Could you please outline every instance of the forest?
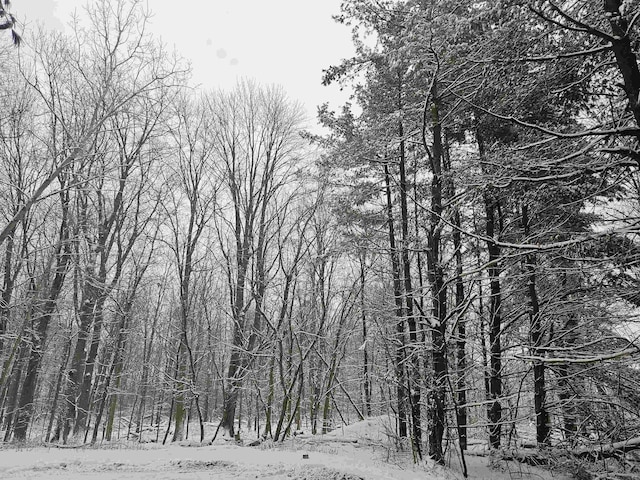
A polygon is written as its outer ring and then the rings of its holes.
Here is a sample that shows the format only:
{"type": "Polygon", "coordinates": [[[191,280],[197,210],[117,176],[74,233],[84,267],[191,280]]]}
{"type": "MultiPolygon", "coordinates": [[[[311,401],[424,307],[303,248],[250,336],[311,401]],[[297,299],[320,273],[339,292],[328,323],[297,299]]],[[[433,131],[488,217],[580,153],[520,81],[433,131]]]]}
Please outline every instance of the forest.
{"type": "Polygon", "coordinates": [[[142,0],[94,0],[65,32],[36,29],[18,34],[17,5],[0,5],[0,423],[0,445],[103,445],[120,440],[166,444],[192,439],[204,445],[217,439],[278,443],[302,434],[321,436],[340,426],[380,416],[387,418],[390,447],[405,454],[407,463],[457,464],[466,477],[466,457],[480,455],[569,472],[575,478],[639,478],[640,460],[640,2],[636,0],[344,0],[334,19],[353,34],[355,55],[322,71],[322,82],[352,89],[351,100],[337,109],[317,107],[318,130],[306,129],[303,107],[280,87],[242,78],[232,90],[207,90],[191,86],[189,64],[147,31],[150,13],[142,0]]]}

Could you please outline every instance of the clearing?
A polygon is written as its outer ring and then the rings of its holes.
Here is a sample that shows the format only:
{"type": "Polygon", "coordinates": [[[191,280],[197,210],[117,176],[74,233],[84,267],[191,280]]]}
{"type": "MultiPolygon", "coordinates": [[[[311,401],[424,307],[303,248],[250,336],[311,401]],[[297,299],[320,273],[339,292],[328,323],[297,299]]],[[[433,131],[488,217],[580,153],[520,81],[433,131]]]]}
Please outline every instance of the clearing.
{"type": "MultiPolygon", "coordinates": [[[[299,435],[278,444],[266,442],[256,447],[243,446],[227,440],[218,440],[215,444],[202,446],[198,443],[186,442],[164,446],[153,443],[121,442],[92,447],[38,447],[17,449],[9,444],[0,450],[0,478],[5,479],[169,479],[203,479],[234,480],[258,478],[266,480],[450,480],[461,479],[458,458],[450,458],[452,469],[445,469],[428,461],[413,465],[407,453],[399,455],[389,442],[387,417],[377,417],[340,428],[324,436],[299,435]]],[[[524,465],[503,461],[498,468],[488,469],[489,458],[469,455],[467,459],[471,479],[480,480],[564,478],[549,472],[524,465]]]]}

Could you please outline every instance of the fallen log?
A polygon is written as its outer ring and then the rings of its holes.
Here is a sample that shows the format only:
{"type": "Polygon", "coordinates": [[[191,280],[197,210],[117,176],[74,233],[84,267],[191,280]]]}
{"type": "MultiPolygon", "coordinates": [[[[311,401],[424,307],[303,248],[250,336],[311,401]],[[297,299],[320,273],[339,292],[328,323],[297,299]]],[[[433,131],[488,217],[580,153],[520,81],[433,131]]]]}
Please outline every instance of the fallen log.
{"type": "Polygon", "coordinates": [[[468,455],[473,456],[484,457],[495,456],[497,459],[505,461],[514,461],[534,466],[543,466],[549,464],[549,456],[543,451],[531,449],[511,450],[505,450],[493,451],[486,449],[488,450],[472,450],[465,452],[468,455]]]}
{"type": "Polygon", "coordinates": [[[635,450],[640,449],[640,436],[623,441],[617,442],[607,445],[597,445],[585,447],[581,447],[572,451],[573,454],[582,458],[588,457],[596,459],[600,459],[620,456],[625,453],[635,450]]]}
{"type": "MultiPolygon", "coordinates": [[[[640,437],[635,437],[630,439],[609,444],[584,446],[571,450],[556,449],[556,453],[566,453],[586,460],[590,460],[594,461],[614,457],[620,457],[626,453],[636,450],[640,450],[640,437]]],[[[501,460],[510,461],[515,461],[534,466],[538,466],[549,465],[551,457],[554,453],[554,449],[546,449],[542,450],[532,449],[520,449],[516,450],[503,450],[499,452],[492,452],[491,450],[469,451],[468,454],[475,456],[486,456],[497,455],[501,460]]]]}

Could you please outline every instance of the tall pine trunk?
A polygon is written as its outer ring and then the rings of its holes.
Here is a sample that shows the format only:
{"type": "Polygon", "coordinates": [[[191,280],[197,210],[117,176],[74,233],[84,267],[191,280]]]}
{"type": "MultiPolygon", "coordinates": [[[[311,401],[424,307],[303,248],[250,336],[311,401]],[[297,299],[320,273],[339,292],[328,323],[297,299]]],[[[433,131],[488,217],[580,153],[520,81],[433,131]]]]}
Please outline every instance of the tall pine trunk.
{"type": "MultiPolygon", "coordinates": [[[[525,268],[527,275],[527,292],[529,299],[530,334],[531,340],[531,353],[534,358],[533,362],[534,384],[534,408],[536,419],[536,435],[538,446],[547,446],[550,439],[549,415],[545,404],[546,393],[545,378],[545,366],[542,358],[544,351],[540,349],[544,333],[539,305],[536,280],[537,257],[532,253],[525,256],[525,268]]],[[[528,238],[530,234],[530,223],[528,207],[525,203],[522,207],[522,221],[525,237],[528,238]]]]}
{"type": "MultiPolygon", "coordinates": [[[[499,448],[501,443],[502,407],[500,401],[502,394],[502,369],[501,346],[502,306],[500,271],[501,249],[497,242],[501,232],[501,223],[500,203],[494,190],[490,187],[485,187],[483,194],[483,199],[485,211],[485,230],[488,255],[488,272],[490,287],[490,295],[488,316],[489,350],[489,405],[488,409],[489,439],[490,446],[495,449],[499,448]]],[[[475,131],[481,165],[486,163],[486,149],[483,135],[478,125],[475,131]]],[[[483,166],[483,173],[486,173],[483,166]]]]}
{"type": "Polygon", "coordinates": [[[430,94],[432,100],[430,109],[425,105],[423,120],[423,146],[428,153],[433,177],[431,184],[431,213],[428,234],[428,243],[429,247],[427,256],[428,272],[432,292],[433,317],[431,329],[431,335],[434,377],[430,395],[430,415],[429,454],[431,458],[440,463],[444,461],[442,444],[445,428],[445,398],[447,369],[446,346],[447,293],[444,278],[444,267],[442,263],[441,231],[443,226],[442,218],[443,212],[443,183],[442,166],[443,154],[442,127],[440,121],[440,101],[437,81],[434,80],[430,94]],[[433,145],[431,150],[427,147],[426,138],[426,133],[429,111],[431,115],[430,121],[433,138],[433,145]]]}
{"type": "MultiPolygon", "coordinates": [[[[466,371],[467,367],[466,350],[466,311],[464,286],[461,230],[462,226],[460,208],[454,204],[452,240],[453,239],[455,263],[455,318],[457,327],[456,338],[456,366],[457,374],[455,395],[456,413],[456,421],[460,446],[463,451],[467,449],[467,424],[466,371]]],[[[451,163],[448,136],[445,130],[443,165],[445,173],[449,174],[447,198],[452,201],[456,195],[455,182],[451,175],[451,163]]]]}
{"type": "Polygon", "coordinates": [[[395,364],[397,388],[397,400],[398,434],[401,437],[407,437],[407,425],[406,410],[407,398],[406,385],[405,352],[406,345],[405,334],[405,330],[404,311],[402,299],[402,287],[400,273],[400,265],[396,245],[389,169],[387,163],[384,166],[385,184],[387,205],[387,214],[388,230],[393,281],[393,291],[396,310],[396,353],[395,364]]]}
{"type": "Polygon", "coordinates": [[[402,116],[403,107],[402,86],[402,79],[399,75],[398,90],[398,108],[400,116],[398,124],[398,134],[400,139],[399,150],[400,197],[401,211],[401,248],[403,291],[407,324],[409,336],[408,354],[406,356],[408,360],[408,370],[407,374],[409,402],[410,406],[413,447],[417,459],[422,459],[421,395],[421,378],[417,322],[414,314],[411,266],[409,254],[409,239],[408,190],[408,184],[406,172],[406,153],[404,135],[404,128],[402,116]]]}
{"type": "Polygon", "coordinates": [[[489,256],[489,266],[488,271],[490,282],[489,329],[489,391],[491,404],[489,410],[489,441],[492,448],[500,448],[501,439],[502,408],[500,401],[502,393],[502,371],[501,348],[501,337],[500,333],[502,320],[502,307],[500,273],[500,248],[495,241],[497,237],[496,226],[496,212],[499,202],[486,191],[484,196],[486,215],[486,227],[487,245],[489,256]]]}

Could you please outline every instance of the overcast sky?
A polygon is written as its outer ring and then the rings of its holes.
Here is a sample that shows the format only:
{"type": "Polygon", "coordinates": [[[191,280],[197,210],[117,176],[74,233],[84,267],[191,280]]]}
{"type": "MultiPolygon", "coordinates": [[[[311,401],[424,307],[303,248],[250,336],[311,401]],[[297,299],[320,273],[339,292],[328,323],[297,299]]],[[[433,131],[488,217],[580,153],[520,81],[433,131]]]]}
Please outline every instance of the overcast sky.
{"type": "MultiPolygon", "coordinates": [[[[351,55],[353,50],[349,28],[334,22],[330,15],[339,13],[340,0],[189,0],[180,2],[167,0],[148,0],[148,5],[154,13],[151,30],[169,45],[174,45],[181,54],[192,62],[195,83],[208,87],[231,88],[239,76],[251,77],[262,83],[276,83],[282,85],[291,98],[301,101],[306,106],[310,119],[314,119],[317,105],[329,100],[334,108],[347,100],[347,93],[339,91],[338,86],[324,87],[320,83],[323,69],[351,55]]],[[[14,0],[12,10],[27,25],[23,29],[27,42],[29,25],[41,20],[50,28],[63,29],[75,9],[80,13],[87,0],[14,0]]]]}

